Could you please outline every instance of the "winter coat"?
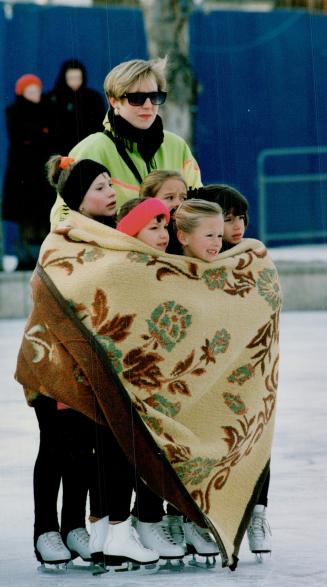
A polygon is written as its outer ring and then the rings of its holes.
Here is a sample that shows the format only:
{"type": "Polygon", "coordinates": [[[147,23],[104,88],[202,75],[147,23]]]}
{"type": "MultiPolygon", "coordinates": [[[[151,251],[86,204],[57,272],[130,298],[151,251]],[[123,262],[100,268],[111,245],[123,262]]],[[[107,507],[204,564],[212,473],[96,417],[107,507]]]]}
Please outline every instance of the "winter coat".
{"type": "MultiPolygon", "coordinates": [[[[2,219],[16,222],[21,225],[35,227],[36,231],[41,228],[46,235],[49,229],[49,213],[55,198],[55,191],[50,187],[46,177],[45,164],[52,152],[51,136],[49,132],[50,120],[50,115],[46,100],[42,97],[40,103],[34,103],[21,96],[17,96],[15,102],[6,108],[6,119],[9,145],[7,163],[4,180],[3,190],[2,219]]],[[[40,238],[35,238],[41,242],[45,234],[41,234],[40,238]]]]}
{"type": "Polygon", "coordinates": [[[53,111],[53,127],[52,132],[54,136],[56,152],[66,156],[73,146],[90,134],[101,130],[106,110],[103,98],[98,92],[87,87],[87,77],[84,65],[77,61],[69,60],[63,64],[54,88],[47,96],[53,111]],[[68,86],[65,79],[65,75],[67,70],[73,68],[77,68],[81,70],[83,75],[83,82],[80,88],[75,91],[68,86]]]}
{"type": "MultiPolygon", "coordinates": [[[[119,209],[123,203],[133,198],[138,197],[140,184],[133,172],[117,151],[114,141],[103,132],[93,134],[87,137],[73,148],[69,155],[76,159],[90,158],[106,166],[110,172],[117,197],[117,208],[119,209]]],[[[153,158],[154,168],[161,170],[166,169],[176,170],[181,173],[190,187],[199,187],[201,183],[200,170],[186,142],[179,136],[169,131],[164,131],[163,141],[153,158]]],[[[146,163],[138,151],[136,144],[132,144],[132,151],[127,150],[127,154],[134,164],[142,179],[148,175],[149,171],[146,163]]],[[[56,202],[51,212],[51,223],[53,227],[60,218],[63,201],[58,194],[56,202]]],[[[104,123],[105,130],[113,132],[107,116],[104,123]]]]}

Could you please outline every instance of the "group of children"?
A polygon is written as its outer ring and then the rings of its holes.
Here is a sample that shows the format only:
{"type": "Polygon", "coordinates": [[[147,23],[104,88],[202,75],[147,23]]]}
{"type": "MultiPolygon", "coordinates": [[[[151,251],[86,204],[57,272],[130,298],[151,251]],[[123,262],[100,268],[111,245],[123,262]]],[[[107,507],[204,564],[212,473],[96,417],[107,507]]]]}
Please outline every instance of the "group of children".
{"type": "MultiPolygon", "coordinates": [[[[34,539],[36,556],[41,562],[54,563],[65,562],[77,556],[109,565],[117,565],[127,560],[143,564],[154,563],[160,559],[180,559],[189,552],[211,557],[218,554],[218,546],[207,529],[201,528],[186,518],[170,504],[164,507],[164,501],[152,492],[135,473],[125,457],[109,428],[100,425],[49,398],[42,396],[35,400],[35,408],[40,428],[40,447],[34,471],[35,523],[34,539]],[[57,518],[57,498],[61,478],[63,485],[63,505],[60,531],[57,518]],[[90,501],[90,537],[85,526],[86,495],[88,490],[90,501]],[[62,432],[62,442],[58,444],[58,425],[62,432]],[[132,511],[130,507],[134,490],[135,499],[132,511]],[[83,442],[70,441],[77,435],[83,442]]],[[[90,158],[77,161],[57,155],[51,158],[47,165],[49,183],[56,188],[69,208],[140,240],[161,253],[181,254],[206,262],[216,261],[220,252],[241,243],[248,223],[248,202],[236,189],[223,185],[211,185],[188,191],[186,182],[177,171],[152,171],[141,184],[139,197],[126,202],[117,213],[115,194],[108,169],[90,158]]],[[[253,552],[271,551],[268,527],[265,516],[267,503],[268,480],[253,513],[248,532],[250,548],[253,552]]]]}

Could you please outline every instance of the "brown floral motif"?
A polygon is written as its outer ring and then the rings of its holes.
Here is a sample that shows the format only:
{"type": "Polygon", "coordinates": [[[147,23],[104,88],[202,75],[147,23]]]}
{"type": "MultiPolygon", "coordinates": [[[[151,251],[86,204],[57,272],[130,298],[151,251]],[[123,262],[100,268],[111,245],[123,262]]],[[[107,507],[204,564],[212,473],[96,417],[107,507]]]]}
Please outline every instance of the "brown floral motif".
{"type": "Polygon", "coordinates": [[[205,506],[204,504],[203,512],[208,513],[210,506],[210,494],[213,488],[218,491],[224,486],[230,474],[232,468],[236,466],[241,460],[250,454],[254,446],[260,438],[266,426],[270,420],[273,414],[276,402],[276,398],[278,366],[278,355],[274,360],[271,374],[265,378],[266,389],[268,393],[263,399],[263,408],[256,415],[248,418],[244,413],[241,418],[237,417],[237,425],[233,426],[222,426],[225,434],[224,439],[228,448],[227,454],[218,462],[216,467],[217,471],[213,476],[207,486],[203,497],[205,506]]]}
{"type": "Polygon", "coordinates": [[[168,391],[173,394],[179,393],[183,395],[191,396],[191,393],[187,384],[182,380],[177,380],[170,383],[169,383],[168,387],[168,391]]]}
{"type": "MultiPolygon", "coordinates": [[[[145,351],[149,343],[153,343],[153,339],[146,334],[141,337],[147,341],[142,348],[133,349],[124,360],[130,364],[132,359],[135,363],[132,369],[124,372],[123,376],[131,383],[141,388],[145,383],[145,389],[151,393],[156,387],[159,389],[165,384],[167,385],[167,391],[172,394],[180,394],[186,396],[191,396],[191,392],[189,384],[185,380],[185,376],[190,375],[198,377],[204,374],[206,370],[201,364],[203,361],[207,366],[209,362],[215,363],[217,354],[226,352],[230,339],[229,333],[224,329],[216,332],[211,340],[206,339],[205,345],[201,347],[203,353],[199,360],[195,363],[195,349],[183,360],[180,360],[171,371],[169,377],[164,376],[157,365],[159,357],[161,361],[165,360],[159,354],[145,351]]],[[[161,312],[151,314],[156,318],[161,317],[164,304],[162,304],[155,309],[161,312]]],[[[166,349],[169,353],[170,346],[166,339],[166,349]]],[[[155,339],[154,349],[159,345],[155,339]]],[[[185,313],[182,314],[184,320],[185,313]]]]}
{"type": "Polygon", "coordinates": [[[162,385],[161,381],[162,375],[157,363],[164,361],[164,359],[160,355],[154,352],[144,353],[142,348],[136,348],[126,354],[123,360],[124,367],[128,369],[123,372],[123,376],[128,382],[137,387],[142,388],[150,392],[155,389],[160,389],[162,385]]]}
{"type": "Polygon", "coordinates": [[[255,280],[251,271],[245,272],[234,270],[236,271],[231,272],[236,282],[232,283],[228,280],[228,275],[225,267],[218,268],[207,269],[202,275],[202,279],[210,290],[214,290],[219,289],[230,295],[239,295],[242,297],[251,291],[255,286],[255,280]]]}
{"type": "MultiPolygon", "coordinates": [[[[265,358],[269,357],[269,361],[273,361],[271,370],[265,379],[265,391],[263,399],[263,407],[254,415],[247,417],[247,408],[240,396],[225,392],[223,396],[226,404],[237,416],[236,424],[222,427],[227,448],[227,453],[211,467],[215,472],[203,492],[198,490],[194,498],[201,502],[204,513],[208,513],[210,508],[211,494],[212,490],[220,490],[226,483],[233,467],[249,455],[263,433],[274,412],[276,401],[276,393],[278,381],[278,367],[279,357],[272,358],[273,349],[272,344],[278,342],[278,311],[270,317],[269,322],[259,329],[256,336],[249,342],[248,349],[264,345],[265,355],[257,356],[257,362],[243,366],[233,372],[232,382],[238,383],[251,374],[259,364],[263,373],[265,369],[265,358]]],[[[192,468],[186,466],[185,458],[177,458],[177,463],[184,462],[180,472],[186,479],[192,468]]],[[[189,456],[188,460],[193,461],[189,456]]]]}
{"type": "Polygon", "coordinates": [[[197,272],[197,265],[192,262],[186,262],[186,264],[188,271],[183,270],[169,261],[165,260],[162,258],[142,253],[135,252],[131,252],[127,254],[127,258],[132,262],[143,263],[147,266],[160,265],[156,273],[156,278],[160,281],[163,277],[175,275],[179,276],[182,275],[192,280],[199,280],[200,278],[197,272]]]}
{"type": "Polygon", "coordinates": [[[201,347],[204,354],[200,357],[200,360],[205,360],[205,364],[208,366],[209,362],[216,363],[216,359],[215,356],[220,353],[225,353],[229,345],[230,339],[230,334],[224,329],[216,332],[212,340],[210,341],[206,338],[205,345],[201,347]]]}
{"type": "Polygon", "coordinates": [[[271,360],[272,347],[274,343],[278,343],[279,337],[278,323],[279,321],[279,311],[278,311],[271,315],[270,320],[259,329],[256,335],[247,346],[247,348],[252,349],[259,347],[263,347],[250,358],[253,360],[252,365],[253,370],[260,365],[262,375],[265,373],[266,359],[271,360]]]}
{"type": "Polygon", "coordinates": [[[136,314],[124,314],[126,315],[115,314],[112,319],[108,319],[109,312],[110,310],[106,293],[100,287],[95,290],[93,301],[90,310],[83,304],[77,303],[71,300],[69,302],[70,306],[82,322],[89,317],[90,319],[95,338],[105,350],[114,370],[118,373],[123,370],[122,361],[122,351],[118,348],[117,344],[124,340],[129,336],[131,327],[136,314]]]}
{"type": "Polygon", "coordinates": [[[75,255],[71,256],[61,256],[53,258],[50,260],[48,260],[50,256],[56,249],[47,250],[44,254],[41,261],[41,265],[45,268],[51,266],[55,266],[65,270],[69,276],[74,272],[74,266],[73,262],[83,265],[85,263],[89,263],[94,262],[106,255],[99,247],[95,247],[88,250],[84,248],[75,255]]]}
{"type": "Polygon", "coordinates": [[[165,446],[165,450],[168,455],[171,464],[175,464],[188,461],[189,460],[191,455],[191,451],[189,447],[187,446],[182,445],[175,443],[177,444],[168,444],[165,446]]]}

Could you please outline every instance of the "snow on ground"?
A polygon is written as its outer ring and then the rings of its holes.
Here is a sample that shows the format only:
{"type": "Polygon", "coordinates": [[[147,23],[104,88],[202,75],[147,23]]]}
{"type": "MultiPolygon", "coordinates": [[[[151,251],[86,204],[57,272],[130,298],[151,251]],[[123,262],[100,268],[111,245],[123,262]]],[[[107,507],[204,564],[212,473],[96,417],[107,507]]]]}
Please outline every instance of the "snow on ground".
{"type": "Polygon", "coordinates": [[[314,261],[327,262],[327,246],[321,245],[297,245],[299,246],[283,247],[269,247],[269,252],[271,256],[274,261],[292,261],[307,262],[314,261]]]}
{"type": "Polygon", "coordinates": [[[207,571],[188,567],[181,573],[164,573],[145,577],[110,574],[94,577],[88,572],[74,572],[67,575],[53,576],[38,573],[32,545],[33,517],[32,475],[38,442],[38,430],[33,410],[26,405],[21,388],[13,379],[16,357],[24,325],[24,320],[0,320],[0,370],[1,376],[0,399],[0,529],[0,587],[67,587],[74,585],[85,587],[148,587],[183,587],[190,584],[194,587],[303,587],[325,587],[327,583],[326,550],[327,538],[327,503],[326,499],[327,459],[326,419],[327,403],[325,367],[327,356],[327,312],[295,313],[282,313],[281,330],[281,366],[276,431],[272,457],[269,519],[273,534],[273,554],[259,565],[248,549],[246,537],[242,545],[238,569],[234,573],[220,567],[219,558],[216,569],[207,571]]]}

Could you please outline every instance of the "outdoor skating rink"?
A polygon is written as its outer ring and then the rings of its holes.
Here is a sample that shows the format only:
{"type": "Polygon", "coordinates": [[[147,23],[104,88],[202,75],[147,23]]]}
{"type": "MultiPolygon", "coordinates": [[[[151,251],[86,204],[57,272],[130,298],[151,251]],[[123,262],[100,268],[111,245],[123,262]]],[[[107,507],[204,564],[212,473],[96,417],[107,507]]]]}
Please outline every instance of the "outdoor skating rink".
{"type": "Polygon", "coordinates": [[[13,380],[16,358],[25,320],[0,320],[0,371],[1,375],[0,398],[0,457],[1,469],[0,492],[0,587],[28,587],[49,586],[64,587],[75,584],[79,586],[117,586],[196,587],[226,586],[267,587],[327,587],[327,579],[327,383],[327,312],[284,312],[281,319],[281,361],[276,426],[272,457],[268,517],[273,532],[273,553],[260,565],[249,551],[246,537],[241,548],[239,565],[235,573],[221,568],[218,556],[216,568],[210,571],[188,567],[181,573],[161,573],[145,577],[136,576],[132,573],[119,575],[110,573],[95,578],[89,571],[56,576],[42,574],[37,571],[38,564],[34,556],[32,543],[33,517],[32,474],[38,443],[38,429],[33,409],[27,407],[21,387],[13,380]]]}

